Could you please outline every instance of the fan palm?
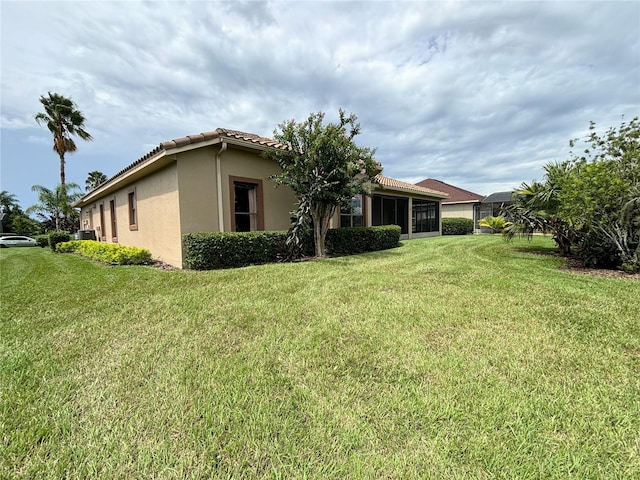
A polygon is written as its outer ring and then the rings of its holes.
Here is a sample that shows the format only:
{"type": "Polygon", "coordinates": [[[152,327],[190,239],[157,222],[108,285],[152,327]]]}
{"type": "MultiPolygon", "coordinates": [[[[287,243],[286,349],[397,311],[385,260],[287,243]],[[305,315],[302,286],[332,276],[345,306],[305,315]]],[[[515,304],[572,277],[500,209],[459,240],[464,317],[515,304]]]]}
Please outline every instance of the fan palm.
{"type": "Polygon", "coordinates": [[[45,113],[41,112],[35,115],[35,119],[38,124],[45,124],[53,136],[53,150],[59,155],[60,163],[60,184],[65,185],[65,154],[68,152],[75,152],[77,148],[75,143],[71,137],[77,136],[86,141],[92,140],[91,136],[84,128],[85,116],[76,108],[76,104],[70,99],[55,93],[48,92],[48,97],[41,96],[40,101],[44,107],[45,113]]]}
{"type": "Polygon", "coordinates": [[[103,173],[99,171],[93,171],[88,173],[88,176],[85,183],[86,191],[92,190],[96,188],[107,180],[107,176],[103,173]]]}
{"type": "Polygon", "coordinates": [[[534,181],[529,184],[523,183],[516,192],[516,202],[504,208],[505,217],[513,223],[504,230],[505,237],[511,240],[516,234],[530,236],[535,232],[552,232],[554,240],[561,251],[568,254],[576,237],[576,232],[567,222],[558,216],[558,209],[560,205],[559,196],[563,179],[569,174],[571,166],[568,162],[556,163],[551,162],[544,166],[545,174],[545,182],[534,181]]]}

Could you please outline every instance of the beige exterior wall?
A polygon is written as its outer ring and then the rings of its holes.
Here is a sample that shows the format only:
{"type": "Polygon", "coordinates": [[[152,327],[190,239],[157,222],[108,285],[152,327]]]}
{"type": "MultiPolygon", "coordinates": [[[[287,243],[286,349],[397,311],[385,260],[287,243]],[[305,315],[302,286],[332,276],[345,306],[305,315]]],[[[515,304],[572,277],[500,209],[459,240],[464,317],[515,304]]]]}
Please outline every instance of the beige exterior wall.
{"type": "Polygon", "coordinates": [[[473,214],[473,209],[474,203],[461,203],[457,204],[442,204],[442,218],[463,218],[474,219],[473,214]]]}
{"type": "Polygon", "coordinates": [[[105,237],[106,242],[113,243],[113,231],[111,222],[110,201],[115,200],[117,228],[117,243],[124,245],[142,247],[149,249],[153,257],[175,266],[182,266],[182,252],[179,220],[177,171],[176,164],[172,164],[145,177],[135,180],[123,187],[96,200],[81,210],[82,225],[96,230],[96,235],[105,237]],[[129,194],[135,191],[137,216],[137,230],[129,226],[129,194]],[[100,225],[100,203],[104,208],[104,225],[100,225]]]}
{"type": "Polygon", "coordinates": [[[220,171],[220,181],[222,192],[223,231],[232,231],[231,211],[232,191],[230,184],[230,177],[237,177],[262,181],[262,197],[264,230],[287,230],[291,224],[289,212],[295,208],[296,199],[292,191],[286,187],[276,187],[270,176],[280,171],[276,163],[260,156],[256,152],[230,146],[221,152],[220,144],[177,154],[178,179],[180,196],[181,233],[220,231],[219,220],[218,167],[220,171]]]}
{"type": "Polygon", "coordinates": [[[230,146],[221,156],[221,164],[224,223],[225,231],[231,231],[231,205],[232,193],[230,188],[229,177],[240,177],[244,178],[262,180],[262,185],[264,212],[264,230],[287,230],[290,225],[290,212],[295,209],[297,199],[290,188],[283,186],[276,187],[275,182],[268,177],[281,171],[276,162],[262,157],[254,152],[234,148],[230,146]]]}
{"type": "Polygon", "coordinates": [[[216,155],[219,150],[219,145],[196,149],[177,154],[177,163],[179,196],[180,218],[179,230],[182,234],[186,233],[219,231],[218,222],[218,207],[216,165],[216,155]]]}

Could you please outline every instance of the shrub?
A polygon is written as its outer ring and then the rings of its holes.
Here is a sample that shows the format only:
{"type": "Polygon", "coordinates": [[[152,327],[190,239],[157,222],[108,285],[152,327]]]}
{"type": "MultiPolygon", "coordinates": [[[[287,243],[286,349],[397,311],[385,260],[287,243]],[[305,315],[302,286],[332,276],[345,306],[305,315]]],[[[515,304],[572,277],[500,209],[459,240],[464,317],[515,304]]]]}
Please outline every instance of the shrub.
{"type": "Polygon", "coordinates": [[[236,267],[273,262],[277,261],[279,254],[283,253],[287,232],[283,231],[261,231],[259,232],[227,232],[191,233],[183,235],[183,244],[185,251],[185,264],[186,268],[197,270],[205,270],[236,267]]]}
{"type": "MultiPolygon", "coordinates": [[[[191,233],[183,235],[183,243],[185,254],[185,267],[194,270],[205,270],[240,267],[249,265],[275,262],[287,256],[287,231],[262,231],[260,232],[231,232],[191,233]]],[[[327,232],[327,250],[333,254],[345,255],[392,248],[398,245],[400,236],[400,226],[381,226],[379,227],[345,228],[332,229],[327,232]]],[[[303,241],[306,254],[312,254],[313,249],[311,232],[305,232],[303,241]]]]}
{"type": "Polygon", "coordinates": [[[73,241],[61,242],[56,245],[56,247],[55,251],[58,253],[75,253],[80,241],[74,240],[73,241]]]}
{"type": "Polygon", "coordinates": [[[472,219],[464,218],[442,218],[442,235],[463,235],[472,234],[474,227],[474,223],[472,219]]]}
{"type": "Polygon", "coordinates": [[[150,263],[151,259],[151,254],[149,250],[144,248],[126,246],[89,240],[76,240],[74,241],[64,242],[57,245],[56,251],[64,253],[76,253],[85,257],[104,263],[112,265],[142,265],[150,263]]]}
{"type": "Polygon", "coordinates": [[[395,225],[390,225],[386,226],[345,228],[340,228],[332,229],[327,232],[327,249],[331,254],[346,255],[387,249],[396,247],[399,243],[401,231],[400,227],[395,225]]]}
{"type": "Polygon", "coordinates": [[[38,246],[43,247],[43,248],[49,246],[49,237],[50,236],[41,234],[42,235],[37,235],[33,238],[36,240],[38,246]]]}
{"type": "Polygon", "coordinates": [[[50,247],[52,251],[56,252],[56,244],[63,242],[68,242],[70,239],[70,233],[66,231],[51,231],[48,236],[49,237],[48,242],[50,247]]]}
{"type": "Polygon", "coordinates": [[[576,254],[580,259],[585,267],[612,269],[620,266],[622,262],[616,247],[614,243],[604,235],[594,230],[592,230],[584,235],[579,241],[576,250],[576,254]]]}

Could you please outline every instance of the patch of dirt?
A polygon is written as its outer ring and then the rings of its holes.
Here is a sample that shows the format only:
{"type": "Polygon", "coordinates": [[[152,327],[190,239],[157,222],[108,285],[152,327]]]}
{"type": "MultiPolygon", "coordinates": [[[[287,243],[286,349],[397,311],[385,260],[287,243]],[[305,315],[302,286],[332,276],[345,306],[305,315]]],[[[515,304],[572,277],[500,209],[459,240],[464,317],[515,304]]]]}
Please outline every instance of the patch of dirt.
{"type": "Polygon", "coordinates": [[[620,270],[606,269],[592,268],[584,267],[579,259],[572,256],[566,256],[558,252],[535,252],[536,254],[552,256],[563,259],[565,261],[565,265],[560,269],[573,273],[597,277],[614,278],[618,278],[636,280],[640,280],[640,273],[632,274],[626,273],[620,270]]]}
{"type": "Polygon", "coordinates": [[[151,266],[159,269],[168,271],[177,269],[173,266],[163,262],[159,260],[152,260],[152,263],[149,265],[151,266]]]}

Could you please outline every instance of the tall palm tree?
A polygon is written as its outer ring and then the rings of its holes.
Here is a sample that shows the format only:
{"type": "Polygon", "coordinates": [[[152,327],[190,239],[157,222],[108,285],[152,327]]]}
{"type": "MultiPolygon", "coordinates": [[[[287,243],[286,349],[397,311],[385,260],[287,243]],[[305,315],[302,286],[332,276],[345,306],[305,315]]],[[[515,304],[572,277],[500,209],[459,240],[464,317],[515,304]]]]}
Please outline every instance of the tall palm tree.
{"type": "Polygon", "coordinates": [[[41,112],[35,115],[35,119],[38,124],[45,124],[53,136],[53,150],[59,155],[60,163],[60,183],[65,185],[65,154],[77,151],[76,145],[71,136],[77,136],[86,141],[92,140],[91,136],[84,128],[85,117],[77,108],[76,104],[70,99],[55,93],[48,92],[48,97],[41,96],[40,101],[44,107],[45,113],[41,112]]]}
{"type": "Polygon", "coordinates": [[[36,185],[32,186],[32,190],[38,194],[38,203],[27,208],[26,214],[34,214],[43,222],[50,222],[54,223],[56,231],[62,228],[71,228],[77,214],[71,205],[75,201],[82,197],[80,186],[74,183],[58,184],[53,190],[40,185],[36,185]]]}
{"type": "Polygon", "coordinates": [[[99,171],[90,171],[85,183],[86,191],[92,190],[96,188],[107,180],[107,176],[103,173],[99,171]]]}

